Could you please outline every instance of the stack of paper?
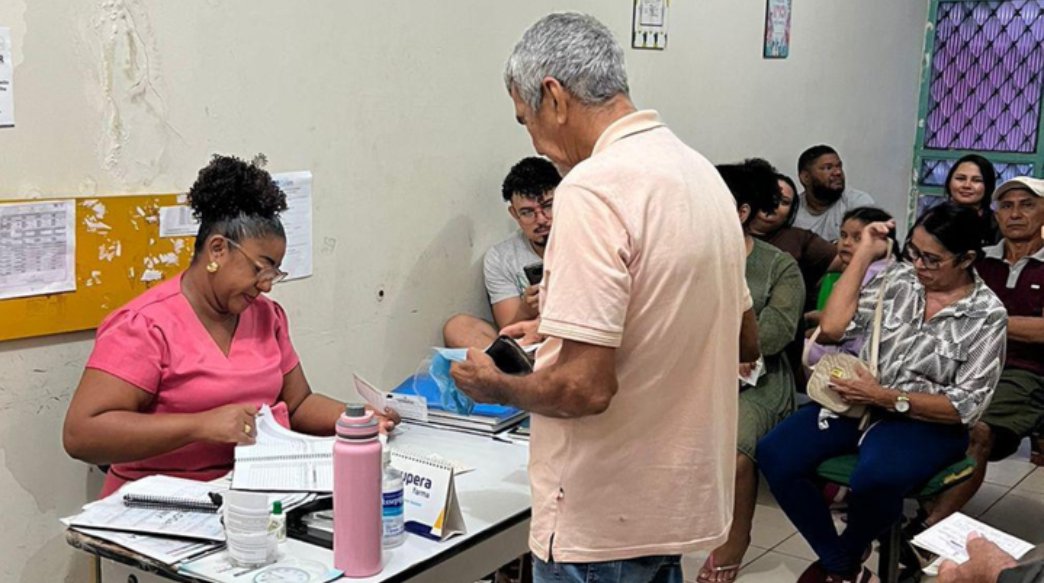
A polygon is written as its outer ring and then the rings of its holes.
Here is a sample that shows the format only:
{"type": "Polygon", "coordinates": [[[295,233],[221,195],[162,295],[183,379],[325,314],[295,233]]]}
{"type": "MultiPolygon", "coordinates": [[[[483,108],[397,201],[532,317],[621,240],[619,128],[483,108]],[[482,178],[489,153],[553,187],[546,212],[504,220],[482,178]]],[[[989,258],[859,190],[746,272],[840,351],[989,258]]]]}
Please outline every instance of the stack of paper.
{"type": "Polygon", "coordinates": [[[232,480],[232,489],[277,492],[307,492],[330,493],[333,489],[333,461],[332,454],[335,437],[315,437],[295,432],[282,426],[276,420],[266,405],[261,410],[256,421],[256,439],[254,444],[237,446],[235,450],[235,463],[232,480]]]}
{"type": "Polygon", "coordinates": [[[418,395],[426,399],[428,406],[428,423],[413,422],[423,425],[456,429],[486,435],[493,435],[520,423],[528,417],[528,412],[510,406],[487,404],[476,404],[470,415],[459,414],[447,410],[442,406],[438,387],[434,379],[429,374],[418,374],[408,378],[392,392],[396,394],[418,395]]]}
{"type": "MultiPolygon", "coordinates": [[[[159,507],[146,508],[127,506],[123,497],[128,494],[151,497],[157,499],[207,499],[211,493],[221,495],[229,489],[227,477],[208,483],[160,475],[156,475],[126,484],[120,490],[104,499],[85,505],[80,513],[60,520],[65,526],[88,535],[117,544],[146,557],[169,565],[221,549],[225,539],[219,513],[159,507]]],[[[283,494],[270,494],[270,501],[280,500],[286,512],[314,500],[319,496],[309,493],[294,492],[283,494]]]]}
{"type": "Polygon", "coordinates": [[[1003,532],[961,513],[955,513],[912,538],[913,544],[943,558],[959,564],[968,560],[966,543],[969,533],[976,532],[1017,559],[1033,548],[1032,544],[1003,532]]]}

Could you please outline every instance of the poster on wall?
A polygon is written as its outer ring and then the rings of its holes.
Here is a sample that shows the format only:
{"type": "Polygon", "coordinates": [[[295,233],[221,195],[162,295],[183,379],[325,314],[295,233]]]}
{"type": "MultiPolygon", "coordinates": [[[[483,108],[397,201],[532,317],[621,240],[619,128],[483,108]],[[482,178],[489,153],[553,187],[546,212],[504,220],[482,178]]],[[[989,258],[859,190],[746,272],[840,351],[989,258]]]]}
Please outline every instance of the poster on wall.
{"type": "Polygon", "coordinates": [[[0,27],[0,127],[14,127],[13,90],[13,74],[14,64],[12,58],[11,28],[0,27]]]}
{"type": "Polygon", "coordinates": [[[769,59],[783,59],[789,56],[791,16],[791,0],[766,0],[766,15],[763,57],[769,59]]]}
{"type": "Polygon", "coordinates": [[[670,0],[634,0],[632,47],[638,49],[665,50],[667,42],[668,10],[670,0]]]}

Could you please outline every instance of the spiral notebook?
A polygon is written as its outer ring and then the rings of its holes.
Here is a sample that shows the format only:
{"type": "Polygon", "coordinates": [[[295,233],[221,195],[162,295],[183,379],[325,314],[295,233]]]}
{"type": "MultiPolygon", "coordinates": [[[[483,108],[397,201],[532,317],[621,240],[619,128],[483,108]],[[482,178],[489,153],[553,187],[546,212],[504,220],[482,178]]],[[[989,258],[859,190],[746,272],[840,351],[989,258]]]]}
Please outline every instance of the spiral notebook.
{"type": "Polygon", "coordinates": [[[306,492],[329,493],[333,491],[333,465],[332,456],[334,437],[316,437],[298,433],[283,427],[276,420],[266,405],[261,410],[256,422],[256,439],[254,444],[237,446],[235,450],[235,463],[232,480],[232,489],[274,492],[306,492]]]}

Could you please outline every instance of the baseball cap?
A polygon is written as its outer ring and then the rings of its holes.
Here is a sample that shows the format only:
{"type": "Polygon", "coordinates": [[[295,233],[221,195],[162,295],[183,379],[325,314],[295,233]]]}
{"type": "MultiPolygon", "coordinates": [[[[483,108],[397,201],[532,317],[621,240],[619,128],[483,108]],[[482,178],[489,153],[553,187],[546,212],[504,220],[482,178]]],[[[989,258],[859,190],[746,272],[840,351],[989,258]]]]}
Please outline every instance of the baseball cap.
{"type": "Polygon", "coordinates": [[[1006,181],[999,187],[995,191],[992,197],[993,201],[998,201],[1002,195],[1012,190],[1021,189],[1026,190],[1038,197],[1044,197],[1044,179],[1035,178],[1024,176],[1019,176],[1006,181]]]}

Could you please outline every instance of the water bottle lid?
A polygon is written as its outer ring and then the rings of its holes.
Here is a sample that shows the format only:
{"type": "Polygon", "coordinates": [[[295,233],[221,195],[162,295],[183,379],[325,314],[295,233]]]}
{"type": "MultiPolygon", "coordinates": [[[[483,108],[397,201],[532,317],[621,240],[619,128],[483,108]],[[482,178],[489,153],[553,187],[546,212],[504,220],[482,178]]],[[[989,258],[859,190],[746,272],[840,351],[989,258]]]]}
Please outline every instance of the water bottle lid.
{"type": "Polygon", "coordinates": [[[376,437],[379,431],[377,419],[372,412],[366,410],[364,405],[348,404],[344,413],[336,423],[336,433],[338,437],[349,439],[370,439],[376,437]]]}
{"type": "Polygon", "coordinates": [[[281,515],[283,512],[282,506],[282,502],[277,500],[273,502],[272,515],[281,515]]]}

